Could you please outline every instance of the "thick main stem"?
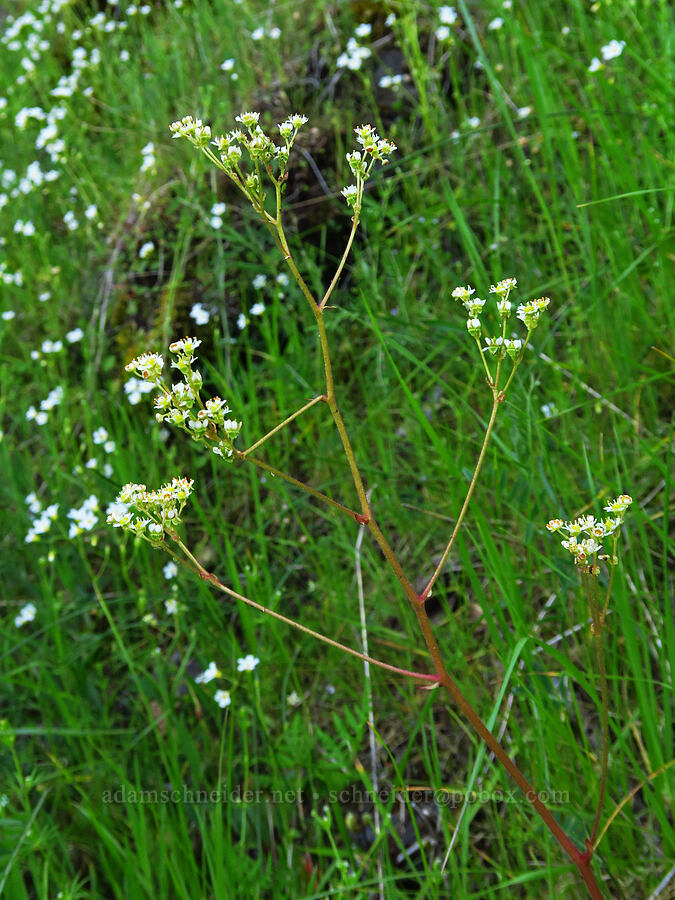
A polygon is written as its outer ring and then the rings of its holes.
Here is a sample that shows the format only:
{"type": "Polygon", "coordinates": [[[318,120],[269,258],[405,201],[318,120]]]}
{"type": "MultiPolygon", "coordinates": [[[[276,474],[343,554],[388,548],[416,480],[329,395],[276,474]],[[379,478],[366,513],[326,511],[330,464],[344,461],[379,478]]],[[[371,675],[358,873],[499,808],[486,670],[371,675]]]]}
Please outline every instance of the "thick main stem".
{"type": "Polygon", "coordinates": [[[426,643],[435,666],[438,678],[474,729],[513,779],[537,812],[559,844],[575,865],[587,886],[592,900],[602,900],[603,895],[590,867],[590,859],[576,847],[541,800],[537,791],[511,759],[474,710],[446,669],[424,605],[417,603],[414,607],[426,643]]]}

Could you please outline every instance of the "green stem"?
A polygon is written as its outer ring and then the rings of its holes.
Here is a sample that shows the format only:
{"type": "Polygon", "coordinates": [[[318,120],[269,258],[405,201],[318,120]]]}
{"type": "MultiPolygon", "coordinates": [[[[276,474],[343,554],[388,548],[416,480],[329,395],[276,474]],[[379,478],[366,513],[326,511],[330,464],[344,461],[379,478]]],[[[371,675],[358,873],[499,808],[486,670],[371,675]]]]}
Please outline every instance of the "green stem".
{"type": "MultiPolygon", "coordinates": [[[[169,535],[193,564],[193,566],[187,566],[197,572],[203,580],[208,581],[225,594],[234,598],[255,609],[315,638],[320,641],[367,662],[372,665],[400,675],[435,683],[439,680],[436,675],[409,670],[394,666],[369,656],[330,638],[305,626],[298,622],[264,606],[244,596],[222,584],[216,576],[206,570],[198,561],[183,543],[175,532],[167,531],[169,535]]],[[[172,553],[173,558],[180,558],[172,553]]]]}
{"type": "Polygon", "coordinates": [[[319,305],[319,309],[324,309],[336,285],[349,255],[359,222],[360,210],[355,207],[352,222],[352,226],[345,250],[336,271],[334,276],[319,305]]]}
{"type": "Polygon", "coordinates": [[[429,596],[433,587],[443,568],[455,541],[469,506],[485,456],[487,448],[495,423],[498,410],[503,394],[493,387],[493,404],[484,439],[474,471],[465,499],[447,545],[435,570],[428,583],[420,595],[420,602],[422,606],[429,596]]]}
{"type": "Polygon", "coordinates": [[[282,429],[296,418],[316,404],[322,401],[326,402],[328,398],[324,395],[320,395],[309,401],[298,410],[289,416],[250,447],[244,451],[241,451],[241,457],[245,458],[269,439],[269,438],[282,429]]]}

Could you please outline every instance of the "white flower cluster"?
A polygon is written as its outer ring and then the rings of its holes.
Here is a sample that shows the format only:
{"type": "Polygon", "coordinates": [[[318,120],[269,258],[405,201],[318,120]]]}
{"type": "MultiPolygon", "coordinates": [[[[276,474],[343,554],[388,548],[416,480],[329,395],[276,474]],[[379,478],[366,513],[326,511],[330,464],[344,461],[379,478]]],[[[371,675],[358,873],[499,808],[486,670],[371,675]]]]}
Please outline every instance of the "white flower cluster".
{"type": "MultiPolygon", "coordinates": [[[[452,297],[462,302],[467,312],[467,330],[477,341],[482,353],[487,352],[501,359],[507,355],[514,360],[518,358],[523,348],[522,341],[518,338],[508,339],[505,334],[507,322],[512,312],[512,304],[508,297],[517,284],[517,279],[510,277],[490,286],[490,293],[495,295],[497,309],[501,323],[501,333],[494,338],[485,337],[485,347],[480,347],[480,339],[483,333],[483,328],[480,317],[487,300],[473,296],[476,290],[471,286],[458,286],[452,292],[452,297]]],[[[529,333],[537,325],[539,316],[551,302],[547,297],[518,306],[516,314],[526,325],[529,333]]]]}
{"type": "MultiPolygon", "coordinates": [[[[211,661],[205,670],[198,674],[195,678],[195,683],[205,685],[215,680],[224,677],[221,671],[217,666],[215,661],[211,661]]],[[[260,662],[259,658],[249,654],[237,660],[237,672],[253,672],[260,662]]],[[[231,695],[229,691],[218,689],[214,695],[214,700],[219,707],[226,708],[230,706],[231,702],[231,695]]]]}
{"type": "Polygon", "coordinates": [[[193,480],[182,477],[174,477],[172,481],[153,491],[148,491],[145,484],[128,483],[123,487],[113,504],[108,507],[107,523],[131,532],[156,545],[163,541],[166,528],[179,524],[184,506],[192,492],[193,480]],[[141,514],[134,518],[134,510],[141,514]]]}
{"type": "Polygon", "coordinates": [[[285,176],[287,162],[299,128],[308,121],[306,116],[294,113],[277,126],[284,144],[277,144],[265,133],[259,123],[260,113],[252,111],[242,113],[234,118],[246,131],[238,128],[224,135],[217,135],[211,141],[211,128],[198,119],[188,116],[169,125],[174,137],[183,137],[205,152],[211,161],[220,166],[251,199],[262,200],[261,189],[257,172],[259,164],[263,164],[275,184],[285,176]],[[240,166],[244,148],[256,169],[256,173],[245,175],[240,166]],[[214,145],[219,153],[219,161],[209,146],[214,145]],[[273,166],[278,167],[278,179],[273,176],[273,166]]]}
{"type": "Polygon", "coordinates": [[[393,142],[380,138],[372,125],[364,124],[355,128],[358,143],[364,148],[347,154],[346,158],[352,172],[356,179],[356,184],[345,187],[342,192],[350,208],[359,209],[361,204],[363,194],[364,184],[369,176],[376,159],[384,166],[390,162],[388,158],[397,148],[393,142]]]}
{"type": "Polygon", "coordinates": [[[71,520],[68,537],[72,539],[80,535],[85,532],[91,531],[98,522],[98,517],[96,514],[99,509],[99,503],[97,497],[92,493],[83,503],[79,508],[72,507],[67,513],[67,517],[71,520]]]}
{"type": "Polygon", "coordinates": [[[560,543],[574,558],[575,565],[587,568],[589,574],[599,574],[595,561],[603,548],[601,542],[606,538],[614,535],[624,519],[625,513],[633,501],[629,495],[623,494],[604,507],[605,511],[613,514],[601,520],[591,515],[582,516],[568,523],[558,518],[550,520],[546,525],[548,532],[568,535],[560,543]]]}
{"type": "Polygon", "coordinates": [[[30,511],[34,516],[31,526],[25,537],[25,543],[32,543],[38,541],[41,536],[49,531],[54,520],[55,521],[58,515],[59,504],[52,504],[43,509],[42,504],[35,493],[32,492],[26,496],[25,501],[30,511]]]}
{"type": "Polygon", "coordinates": [[[193,354],[202,342],[195,337],[186,337],[171,344],[169,350],[176,358],[171,365],[180,372],[184,379],[168,387],[162,377],[163,357],[153,353],[145,353],[130,362],[125,368],[127,372],[134,372],[161,390],[154,402],[156,420],[179,427],[194,439],[203,442],[216,454],[224,458],[231,458],[233,454],[233,443],[241,428],[241,422],[227,418],[227,414],[231,411],[225,400],[217,396],[203,402],[200,394],[203,380],[200,372],[192,367],[197,358],[193,354]]]}
{"type": "MultiPolygon", "coordinates": [[[[613,38],[608,44],[601,47],[601,52],[602,60],[606,62],[619,57],[622,53],[625,46],[625,41],[619,41],[613,38]]],[[[603,62],[597,57],[593,57],[592,61],[588,68],[589,72],[595,72],[604,68],[603,62]]]]}

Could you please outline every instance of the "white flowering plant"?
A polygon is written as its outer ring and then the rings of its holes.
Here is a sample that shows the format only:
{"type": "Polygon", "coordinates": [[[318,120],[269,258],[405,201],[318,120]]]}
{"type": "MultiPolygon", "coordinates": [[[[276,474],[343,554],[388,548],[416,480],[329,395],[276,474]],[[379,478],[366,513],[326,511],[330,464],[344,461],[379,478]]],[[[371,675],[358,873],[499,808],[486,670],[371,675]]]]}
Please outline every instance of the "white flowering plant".
{"type": "MultiPolygon", "coordinates": [[[[596,817],[584,850],[580,850],[559,824],[536,791],[466,699],[445,664],[425,605],[447,560],[469,508],[501,405],[523,360],[532,335],[551,304],[547,296],[514,304],[517,279],[508,276],[489,288],[494,301],[491,329],[486,314],[491,309],[470,285],[456,287],[450,294],[465,307],[467,332],[476,345],[493,404],[470,484],[441,558],[421,591],[416,590],[377,522],[338,402],[325,316],[332,295],[348,257],[359,222],[365,186],[377,163],[385,167],[396,147],[367,123],[354,129],[359,147],[345,156],[355,181],[340,191],[352,213],[352,228],[334,275],[322,297],[315,296],[302,277],[289,246],[282,221],[282,198],[291,151],[299,129],[308,121],[304,115],[294,114],[278,125],[278,137],[266,134],[258,112],[244,112],[235,118],[240,127],[218,136],[200,119],[188,115],[169,126],[174,138],[186,139],[226,175],[245,196],[269,232],[309,306],[316,325],[325,376],[324,389],[246,449],[235,448],[242,422],[228,417],[231,410],[221,397],[203,399],[203,377],[195,365],[199,339],[187,336],[170,344],[171,366],[181,378],[173,383],[164,376],[164,357],[149,351],[127,363],[126,370],[157,393],[154,402],[156,421],[176,426],[223,460],[249,462],[301,489],[368,529],[406,594],[433,663],[433,672],[412,671],[375,658],[316,631],[233,590],[200,563],[176,531],[193,488],[193,480],[178,476],[158,490],[148,491],[144,484],[127,483],[110,509],[107,522],[164,551],[225,594],[353,656],[396,675],[408,677],[429,688],[445,688],[479,736],[524,793],[525,797],[576,867],[590,897],[603,897],[591,867],[602,806],[607,769],[607,691],[603,687],[603,765],[596,817]],[[270,438],[318,403],[327,407],[339,437],[358,499],[358,509],[351,508],[287,473],[274,468],[254,454],[270,438]],[[268,208],[267,191],[271,186],[275,203],[268,208]],[[520,323],[520,336],[512,327],[520,323]]],[[[562,546],[571,553],[581,574],[597,583],[598,564],[605,559],[614,570],[620,528],[632,498],[622,495],[605,508],[610,515],[602,520],[588,515],[567,523],[555,518],[547,524],[548,531],[564,535],[562,546]],[[606,540],[613,542],[609,554],[601,552],[606,540]]],[[[596,587],[589,590],[593,632],[598,650],[598,666],[604,679],[601,637],[612,583],[611,578],[604,604],[598,603],[596,587]]],[[[238,671],[252,671],[260,660],[250,655],[239,660],[238,671]]],[[[221,675],[214,662],[198,679],[204,683],[221,675]]],[[[231,702],[228,691],[219,691],[216,701],[223,709],[231,702]]]]}

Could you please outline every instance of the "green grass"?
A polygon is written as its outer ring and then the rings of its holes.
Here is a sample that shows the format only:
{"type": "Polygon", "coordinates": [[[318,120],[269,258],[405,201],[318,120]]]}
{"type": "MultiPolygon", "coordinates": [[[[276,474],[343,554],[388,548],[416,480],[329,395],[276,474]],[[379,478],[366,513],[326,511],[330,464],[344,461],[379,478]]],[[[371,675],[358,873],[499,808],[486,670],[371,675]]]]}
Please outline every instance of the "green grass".
{"type": "MultiPolygon", "coordinates": [[[[432,4],[187,1],[180,8],[155,0],[148,15],[105,12],[129,27],[108,32],[87,25],[99,6],[71,1],[44,26],[40,61],[22,84],[15,81],[24,50],[0,51],[0,189],[7,197],[0,219],[0,315],[0,377],[1,717],[0,893],[9,898],[300,898],[378,896],[380,879],[386,898],[584,897],[576,874],[517,792],[506,803],[487,796],[513,787],[447,699],[372,671],[382,835],[373,840],[373,802],[339,802],[371,788],[366,682],[361,664],[219,595],[184,571],[167,581],[164,558],[105,526],[105,508],[126,480],[154,485],[183,472],[196,480],[184,534],[200,561],[236,591],[358,647],[354,524],[289,486],[239,464],[227,468],[176,431],[164,440],[147,397],[133,407],[124,394],[125,362],[182,334],[197,334],[206,382],[244,422],[240,446],[249,445],[324,387],[312,318],[297,287],[274,282],[284,266],[268,236],[216,171],[169,134],[168,122],[194,112],[225,132],[242,109],[260,109],[267,126],[298,110],[310,118],[290,167],[287,222],[295,258],[313,289],[328,284],[348,233],[350,218],[341,197],[354,125],[372,120],[400,149],[369,191],[355,248],[327,315],[341,408],[380,523],[414,584],[421,589],[440,555],[468,485],[490,408],[490,396],[451,289],[469,281],[484,295],[491,281],[514,274],[524,298],[550,295],[551,307],[504,405],[468,519],[435,591],[434,626],[449,667],[485,721],[492,716],[518,766],[543,790],[560,792],[555,816],[580,847],[593,821],[599,768],[600,708],[594,654],[576,574],[543,523],[596,511],[623,490],[633,494],[606,633],[611,747],[605,818],[631,794],[599,846],[594,867],[608,897],[648,898],[672,868],[675,851],[672,664],[675,657],[672,598],[673,246],[672,19],[666,2],[513,4],[458,3],[452,44],[432,38],[439,19],[432,4]],[[402,803],[393,791],[403,783],[463,793],[473,773],[473,790],[489,792],[466,808],[445,874],[440,869],[461,808],[424,791],[402,803]],[[65,149],[55,164],[34,144],[44,121],[13,127],[20,109],[66,109],[56,124],[65,149]],[[371,21],[373,54],[357,72],[335,66],[358,22],[371,21]],[[70,98],[49,96],[79,46],[101,50],[70,98]],[[24,540],[33,521],[25,497],[60,506],[50,529],[33,544],[24,540]],[[100,504],[94,529],[70,539],[68,513],[94,494],[100,504]],[[14,190],[35,159],[60,176],[28,192],[14,190]],[[42,427],[25,415],[59,385],[64,394],[42,427]],[[622,54],[594,73],[588,66],[612,38],[626,41],[622,54]],[[188,314],[197,301],[212,311],[208,325],[197,326],[188,314]],[[223,673],[216,683],[194,682],[212,659],[223,673]],[[406,74],[398,93],[378,87],[381,75],[406,74]],[[237,659],[251,652],[261,660],[254,673],[237,672],[237,659]],[[13,619],[28,602],[36,606],[35,620],[16,628],[13,619]],[[220,230],[207,221],[216,200],[228,204],[220,230]],[[156,165],[141,173],[141,147],[154,143],[156,165]],[[109,454],[92,437],[102,425],[116,446],[109,454]],[[279,39],[249,37],[260,25],[282,29],[279,39]],[[215,686],[231,692],[229,710],[214,704],[215,686]],[[15,233],[16,220],[33,222],[35,235],[15,233]],[[64,341],[61,352],[42,352],[44,340],[64,341]],[[221,802],[201,802],[198,793],[218,790],[221,802]],[[85,337],[70,345],[64,335],[78,326],[85,337]],[[80,225],[71,232],[63,222],[70,209],[80,225]],[[234,57],[237,80],[219,67],[234,57]]],[[[406,668],[430,668],[413,615],[377,548],[365,538],[361,552],[371,653],[406,668]]],[[[323,407],[315,407],[261,448],[265,459],[348,504],[356,503],[336,434],[323,407]]],[[[38,3],[13,2],[9,12],[35,11],[38,3]]]]}

